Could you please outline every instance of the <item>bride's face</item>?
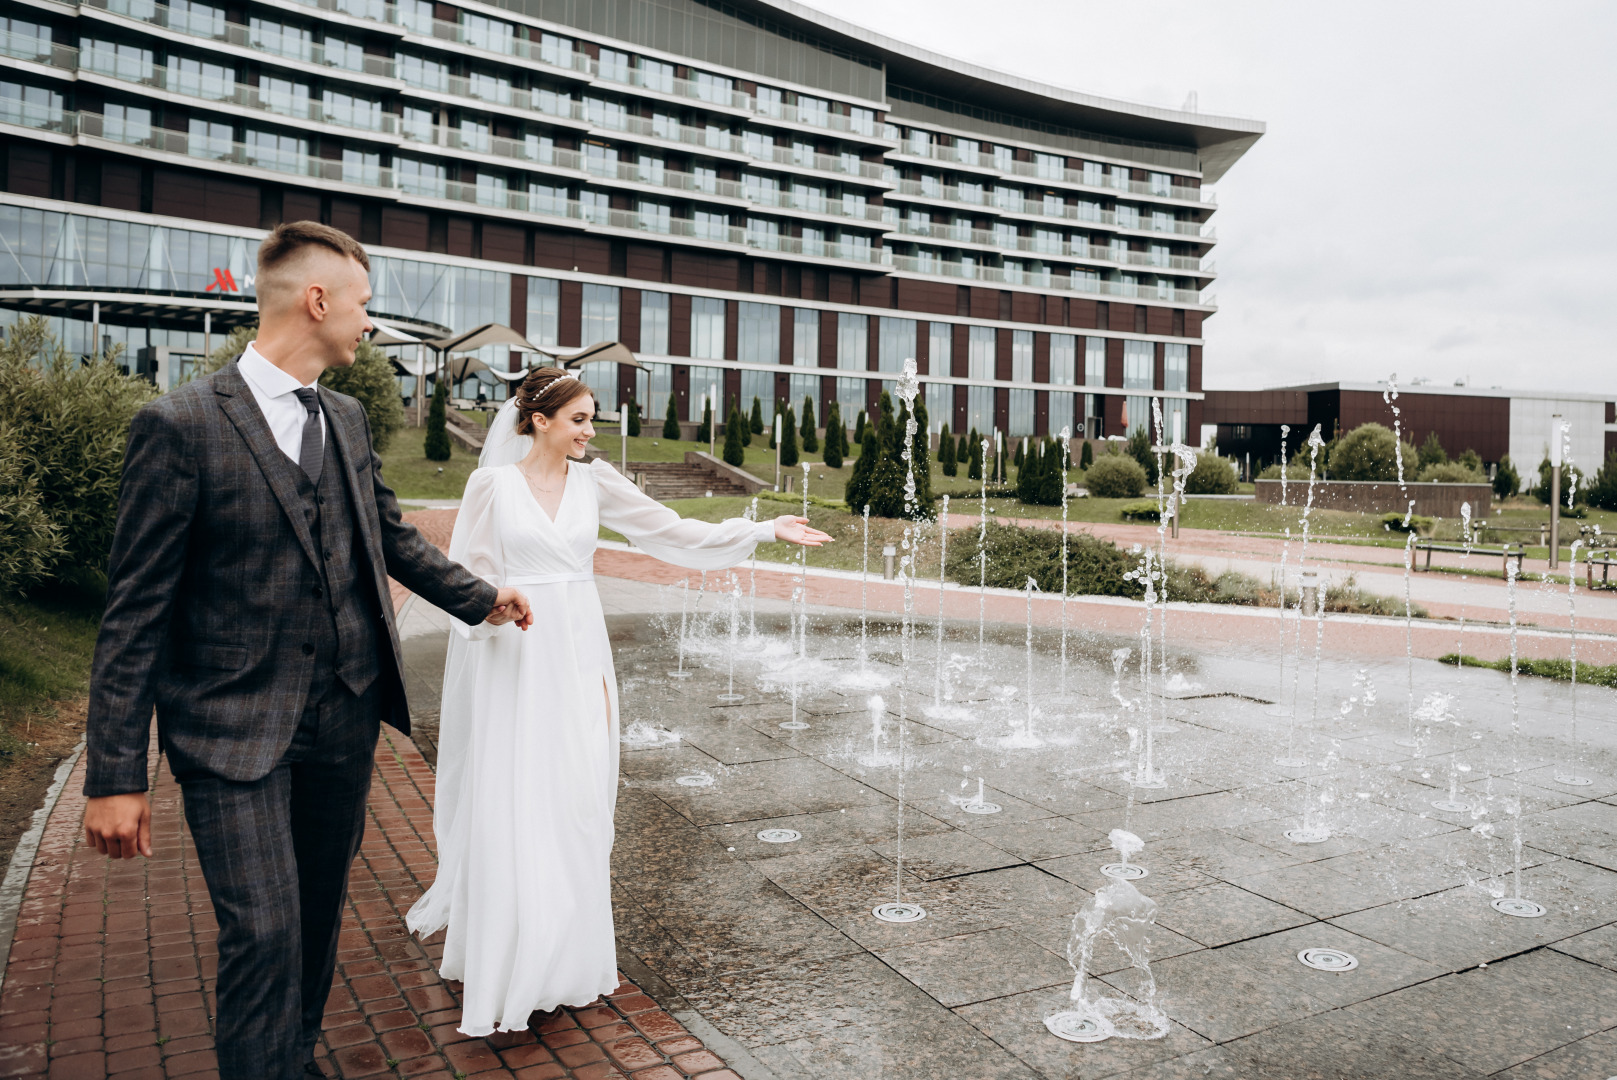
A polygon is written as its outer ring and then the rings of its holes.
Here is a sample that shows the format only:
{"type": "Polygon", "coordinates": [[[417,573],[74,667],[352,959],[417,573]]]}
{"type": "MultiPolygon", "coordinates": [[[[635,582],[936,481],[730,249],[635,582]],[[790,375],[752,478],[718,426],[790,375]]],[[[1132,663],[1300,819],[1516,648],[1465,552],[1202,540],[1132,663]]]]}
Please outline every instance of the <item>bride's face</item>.
{"type": "Polygon", "coordinates": [[[584,459],[588,442],[594,435],[592,420],[595,408],[595,402],[592,394],[585,391],[557,410],[554,416],[534,415],[535,441],[547,449],[577,459],[584,459]]]}

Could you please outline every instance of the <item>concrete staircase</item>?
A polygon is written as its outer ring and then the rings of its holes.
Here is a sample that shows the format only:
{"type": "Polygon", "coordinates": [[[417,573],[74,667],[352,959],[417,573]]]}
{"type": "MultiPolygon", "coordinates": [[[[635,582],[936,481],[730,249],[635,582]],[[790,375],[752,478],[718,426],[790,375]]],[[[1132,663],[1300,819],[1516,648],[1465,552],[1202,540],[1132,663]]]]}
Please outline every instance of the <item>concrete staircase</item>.
{"type": "Polygon", "coordinates": [[[701,498],[711,492],[713,496],[750,495],[759,488],[746,485],[741,479],[719,472],[705,463],[630,462],[631,471],[643,478],[643,488],[652,498],[661,501],[689,498],[701,498]]]}

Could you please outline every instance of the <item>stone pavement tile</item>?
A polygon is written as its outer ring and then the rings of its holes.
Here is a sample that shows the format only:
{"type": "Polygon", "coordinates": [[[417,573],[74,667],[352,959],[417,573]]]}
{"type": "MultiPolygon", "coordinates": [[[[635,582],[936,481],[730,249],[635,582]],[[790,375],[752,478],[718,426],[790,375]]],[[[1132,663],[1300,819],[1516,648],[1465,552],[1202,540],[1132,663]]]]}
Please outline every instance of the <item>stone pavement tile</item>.
{"type": "MultiPolygon", "coordinates": [[[[1535,779],[1550,781],[1546,784],[1538,784],[1522,781],[1519,789],[1522,802],[1529,814],[1564,808],[1591,801],[1588,790],[1556,785],[1548,773],[1536,772],[1535,779]]],[[[1501,805],[1504,800],[1515,800],[1519,787],[1510,778],[1484,777],[1462,785],[1460,799],[1476,805],[1501,805]]]]}
{"type": "Polygon", "coordinates": [[[1497,1074],[1498,1080],[1581,1080],[1586,1077],[1598,1079],[1617,1073],[1617,1030],[1607,1030],[1570,1043],[1497,1074]]]}
{"type": "Polygon", "coordinates": [[[891,949],[876,950],[876,955],[944,1005],[951,1007],[1069,982],[1072,972],[1065,959],[1006,927],[951,938],[940,938],[891,949]]]}
{"type": "Polygon", "coordinates": [[[727,865],[734,859],[715,840],[661,800],[643,790],[627,789],[619,793],[616,815],[616,839],[612,854],[613,866],[620,871],[660,878],[672,883],[698,877],[711,866],[727,865]]]}
{"type": "Polygon", "coordinates": [[[800,752],[782,741],[763,735],[736,716],[725,716],[702,721],[685,721],[678,724],[676,729],[683,743],[697,748],[721,763],[731,765],[800,756],[800,752]]]}
{"type": "MultiPolygon", "coordinates": [[[[1167,1059],[1180,1057],[1210,1046],[1207,1040],[1178,1024],[1172,1024],[1167,1035],[1155,1041],[1112,1039],[1097,1043],[1077,1044],[1057,1038],[1044,1026],[1043,1017],[1070,1007],[1071,978],[1063,984],[963,1006],[955,1009],[955,1013],[1045,1077],[1091,1080],[1121,1074],[1167,1059]]],[[[1106,988],[1090,984],[1091,992],[1108,993],[1106,988]]]]}
{"type": "Polygon", "coordinates": [[[794,1080],[847,1080],[879,1077],[883,1080],[935,1080],[958,1077],[973,1080],[1044,1080],[1012,1054],[965,1021],[930,1002],[925,1006],[893,1013],[878,1023],[838,1028],[819,1035],[773,1046],[758,1056],[780,1076],[794,1080]]]}
{"type": "Polygon", "coordinates": [[[784,760],[753,762],[730,767],[708,766],[706,770],[717,778],[711,787],[687,788],[674,785],[675,772],[653,788],[658,796],[697,825],[754,820],[886,803],[887,796],[811,758],[800,757],[784,760]]]}
{"type": "Polygon", "coordinates": [[[1316,923],[1234,943],[1219,951],[1266,978],[1289,985],[1312,998],[1340,1007],[1442,976],[1447,972],[1435,965],[1325,923],[1316,923]],[[1359,968],[1343,973],[1322,972],[1302,965],[1297,956],[1301,950],[1318,947],[1341,949],[1359,960],[1359,968]]]}
{"type": "MultiPolygon", "coordinates": [[[[747,860],[774,858],[801,853],[842,849],[859,849],[891,839],[894,835],[897,821],[896,803],[757,820],[735,825],[711,825],[702,830],[713,843],[736,847],[733,858],[747,860]],[[800,840],[786,843],[767,843],[756,838],[760,830],[786,827],[802,834],[800,840]]],[[[952,831],[950,826],[908,805],[905,810],[905,838],[952,831]]]]}
{"type": "Polygon", "coordinates": [[[1212,878],[1227,881],[1297,864],[1302,860],[1291,853],[1266,846],[1221,830],[1206,829],[1184,835],[1152,845],[1149,852],[1155,859],[1162,859],[1200,872],[1212,878]]]}
{"type": "Polygon", "coordinates": [[[925,788],[919,784],[907,789],[907,800],[931,815],[964,832],[979,833],[990,829],[1019,823],[1049,820],[1052,816],[1050,812],[990,784],[984,784],[983,800],[1001,806],[1000,812],[987,815],[969,813],[952,800],[956,798],[973,799],[977,792],[976,774],[967,779],[963,773],[949,773],[940,769],[942,783],[935,782],[925,788]]]}
{"type": "Polygon", "coordinates": [[[1617,794],[1617,776],[1610,772],[1597,771],[1584,763],[1573,765],[1558,763],[1526,769],[1522,773],[1522,780],[1539,788],[1573,793],[1584,799],[1608,799],[1617,794]],[[1569,786],[1556,781],[1556,776],[1573,775],[1593,782],[1584,786],[1569,786]]]}
{"type": "Polygon", "coordinates": [[[1300,813],[1295,809],[1300,803],[1292,794],[1302,798],[1303,792],[1293,788],[1288,791],[1286,805],[1293,807],[1293,812],[1283,817],[1230,829],[1229,834],[1285,855],[1297,863],[1323,861],[1378,845],[1353,834],[1333,829],[1329,839],[1317,844],[1297,844],[1285,837],[1285,832],[1300,825],[1300,813]]]}
{"type": "MultiPolygon", "coordinates": [[[[1139,886],[1143,892],[1158,898],[1170,892],[1201,887],[1214,883],[1215,879],[1198,870],[1168,859],[1148,848],[1145,853],[1132,856],[1130,861],[1146,867],[1150,873],[1139,886]]],[[[1117,862],[1119,858],[1115,850],[1109,849],[1038,862],[1039,867],[1093,893],[1112,881],[1100,872],[1101,866],[1117,862]]]]}
{"type": "Polygon", "coordinates": [[[1450,975],[1361,1003],[1346,1010],[1351,1016],[1378,1030],[1393,1032],[1430,1047],[1486,1075],[1499,1072],[1597,1032],[1617,1027],[1617,974],[1544,948],[1475,969],[1450,975]]]}
{"type": "Polygon", "coordinates": [[[1165,774],[1167,786],[1160,789],[1133,787],[1129,780],[1134,771],[1110,773],[1102,771],[1094,774],[1087,782],[1122,797],[1132,796],[1137,808],[1162,801],[1175,801],[1189,796],[1210,794],[1225,789],[1223,783],[1204,783],[1172,771],[1173,758],[1165,749],[1164,756],[1157,759],[1155,763],[1165,774]]]}
{"type": "Polygon", "coordinates": [[[1049,777],[1043,787],[1034,789],[1029,785],[1018,785],[1011,781],[1002,780],[998,782],[1015,790],[1024,801],[1055,814],[1070,816],[1098,810],[1119,809],[1130,801],[1126,793],[1120,794],[1063,774],[1059,772],[1049,777]]]}
{"type": "MultiPolygon", "coordinates": [[[[1226,791],[1160,801],[1134,808],[1127,828],[1150,844],[1206,829],[1229,829],[1261,821],[1269,821],[1281,816],[1280,812],[1254,800],[1226,791]]],[[[1100,830],[1120,827],[1116,815],[1109,810],[1075,815],[1074,819],[1100,830]]]]}
{"type": "Polygon", "coordinates": [[[1553,943],[1551,947],[1556,950],[1617,972],[1617,922],[1553,943]]]}
{"type": "Polygon", "coordinates": [[[1301,864],[1237,879],[1234,883],[1247,891],[1320,919],[1326,919],[1381,905],[1397,898],[1372,881],[1367,881],[1339,872],[1331,866],[1333,859],[1322,862],[1301,864]]]}
{"type": "MultiPolygon", "coordinates": [[[[902,849],[905,871],[924,880],[951,877],[1020,864],[1024,861],[968,833],[958,830],[915,837],[904,837],[902,849]]],[[[889,859],[895,858],[899,850],[897,842],[889,842],[872,846],[871,850],[889,859]]]]}
{"type": "MultiPolygon", "coordinates": [[[[1309,996],[1285,984],[1280,984],[1227,954],[1227,950],[1202,950],[1151,963],[1158,991],[1157,1003],[1170,1018],[1210,1041],[1221,1043],[1331,1008],[1329,1004],[1309,996]]],[[[1100,977],[1107,983],[1131,996],[1139,994],[1140,979],[1137,970],[1128,969],[1100,977]]]]}
{"type": "Polygon", "coordinates": [[[1216,947],[1247,938],[1268,934],[1312,921],[1311,917],[1261,896],[1223,882],[1175,892],[1160,898],[1156,923],[1208,947],[1216,947]]]}
{"type": "Polygon", "coordinates": [[[1036,820],[989,826],[975,831],[979,838],[1022,860],[1039,861],[1087,852],[1109,850],[1106,832],[1091,825],[1063,817],[1048,817],[1036,820]]]}
{"type": "Polygon", "coordinates": [[[1528,815],[1522,825],[1525,841],[1535,847],[1568,858],[1573,858],[1617,871],[1617,805],[1594,801],[1528,815]]]}

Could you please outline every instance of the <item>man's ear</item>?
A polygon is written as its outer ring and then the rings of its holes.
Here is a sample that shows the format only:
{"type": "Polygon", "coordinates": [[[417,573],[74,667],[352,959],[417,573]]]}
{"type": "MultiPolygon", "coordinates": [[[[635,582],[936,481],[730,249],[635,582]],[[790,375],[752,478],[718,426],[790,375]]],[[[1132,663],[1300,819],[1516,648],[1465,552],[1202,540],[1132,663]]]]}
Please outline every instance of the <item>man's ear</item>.
{"type": "Polygon", "coordinates": [[[329,300],[325,287],[318,284],[311,284],[306,291],[306,303],[310,317],[316,321],[322,321],[328,312],[329,300]]]}

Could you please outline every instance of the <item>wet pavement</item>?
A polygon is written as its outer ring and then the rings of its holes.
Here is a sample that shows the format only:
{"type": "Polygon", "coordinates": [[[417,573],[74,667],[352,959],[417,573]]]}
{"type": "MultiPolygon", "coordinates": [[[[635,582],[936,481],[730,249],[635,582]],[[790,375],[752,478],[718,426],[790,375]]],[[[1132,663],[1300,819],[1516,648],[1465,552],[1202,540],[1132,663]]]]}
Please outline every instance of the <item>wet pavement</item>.
{"type": "MultiPolygon", "coordinates": [[[[731,660],[728,620],[710,591],[696,607],[683,681],[666,676],[677,664],[678,597],[662,586],[599,577],[616,653],[626,722],[679,733],[677,745],[623,751],[614,896],[620,954],[751,1056],[744,1076],[792,1078],[1401,1077],[1604,1077],[1617,1073],[1617,693],[1580,685],[1572,750],[1573,697],[1565,684],[1522,678],[1513,710],[1508,676],[1415,660],[1412,685],[1402,653],[1363,658],[1326,650],[1316,674],[1308,622],[1302,656],[1279,665],[1276,629],[1190,649],[1170,643],[1167,672],[1142,685],[1137,634],[1088,632],[1069,635],[1064,695],[1059,632],[1035,628],[1030,723],[1024,626],[990,622],[980,655],[975,621],[945,625],[949,680],[939,689],[935,622],[919,621],[906,677],[891,616],[871,618],[864,684],[857,685],[859,613],[814,607],[794,660],[787,604],[760,600],[753,638],[744,611],[734,656],[741,703],[720,703],[731,660]],[[1106,883],[1110,829],[1127,827],[1145,840],[1139,890],[1158,904],[1150,962],[1169,1033],[1161,1040],[1071,1044],[1050,1035],[1042,1019],[1066,1003],[1074,974],[1065,956],[1075,913],[1106,883]],[[1511,869],[1519,806],[1522,894],[1548,909],[1541,918],[1509,918],[1488,904],[1518,891],[1511,869]],[[1335,947],[1358,958],[1356,970],[1331,974],[1302,966],[1298,951],[1335,947]],[[929,914],[908,925],[877,922],[870,910],[899,891],[929,914]],[[1133,787],[1147,733],[1163,788],[1133,787]],[[1282,834],[1303,824],[1304,810],[1331,838],[1297,845],[1282,834]],[[997,814],[964,812],[980,778],[997,814]],[[872,692],[882,695],[881,738],[873,737],[872,692]],[[792,829],[800,839],[769,844],[759,832],[792,829]],[[1468,811],[1437,811],[1452,787],[1468,811]],[[1132,650],[1114,681],[1113,649],[1132,650]],[[1590,784],[1561,784],[1570,769],[1590,784]]],[[[447,623],[419,601],[404,620],[413,701],[433,702],[447,623]]],[[[1141,993],[1125,956],[1104,946],[1095,955],[1091,993],[1141,993]]]]}

